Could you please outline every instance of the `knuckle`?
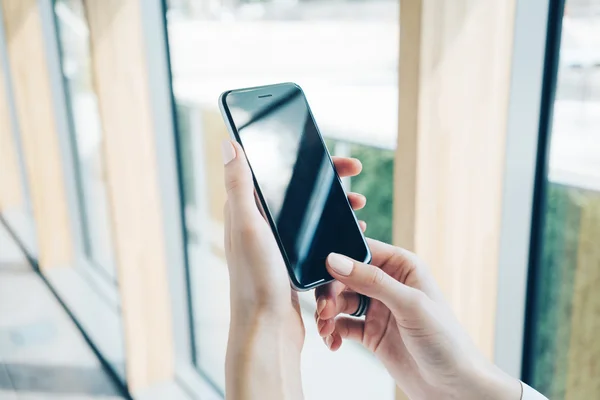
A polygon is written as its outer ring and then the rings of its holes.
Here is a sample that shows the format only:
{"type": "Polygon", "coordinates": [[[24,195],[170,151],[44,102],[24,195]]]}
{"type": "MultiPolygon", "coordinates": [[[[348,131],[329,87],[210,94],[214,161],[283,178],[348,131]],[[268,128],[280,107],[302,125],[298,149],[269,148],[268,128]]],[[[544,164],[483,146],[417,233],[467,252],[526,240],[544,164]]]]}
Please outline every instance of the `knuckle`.
{"type": "Polygon", "coordinates": [[[385,275],[383,271],[379,268],[371,267],[371,271],[368,277],[367,281],[367,285],[371,287],[378,287],[382,285],[385,279],[385,275]]]}
{"type": "Polygon", "coordinates": [[[349,334],[349,327],[347,321],[343,319],[341,319],[337,325],[336,327],[341,337],[347,337],[349,334]]]}
{"type": "Polygon", "coordinates": [[[236,174],[230,174],[227,178],[225,183],[225,187],[228,194],[234,192],[240,188],[243,184],[243,179],[242,179],[236,174]]]}

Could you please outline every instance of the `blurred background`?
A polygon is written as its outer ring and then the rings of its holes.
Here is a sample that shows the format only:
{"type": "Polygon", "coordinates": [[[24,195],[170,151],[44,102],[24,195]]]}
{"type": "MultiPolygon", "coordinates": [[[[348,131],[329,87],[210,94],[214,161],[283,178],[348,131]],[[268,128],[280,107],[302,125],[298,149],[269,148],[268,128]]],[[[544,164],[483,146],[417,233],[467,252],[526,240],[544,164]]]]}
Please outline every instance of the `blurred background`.
{"type": "MultiPolygon", "coordinates": [[[[229,318],[228,276],[222,241],[224,193],[219,142],[228,135],[216,104],[220,93],[229,89],[292,81],[303,87],[331,154],[360,158],[363,174],[344,182],[346,189],[365,194],[369,204],[356,214],[368,224],[367,236],[412,249],[428,261],[457,315],[484,353],[501,367],[553,399],[588,399],[600,397],[600,293],[600,80],[600,0],[419,1],[399,0],[0,0],[0,399],[134,398],[218,399],[224,396],[224,364],[229,318]]],[[[315,332],[313,293],[300,295],[307,336],[302,363],[306,399],[403,399],[383,367],[365,350],[351,342],[332,355],[315,332]]]]}

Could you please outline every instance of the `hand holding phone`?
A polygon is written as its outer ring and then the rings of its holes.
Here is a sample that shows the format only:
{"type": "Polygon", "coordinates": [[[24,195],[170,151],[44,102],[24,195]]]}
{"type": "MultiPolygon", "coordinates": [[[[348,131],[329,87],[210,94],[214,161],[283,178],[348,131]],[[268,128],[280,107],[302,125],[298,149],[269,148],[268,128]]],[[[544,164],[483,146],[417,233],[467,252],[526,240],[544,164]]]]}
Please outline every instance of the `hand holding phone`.
{"type": "MultiPolygon", "coordinates": [[[[338,280],[317,290],[318,303],[327,302],[317,313],[319,332],[333,352],[347,339],[357,340],[381,360],[400,388],[411,397],[477,399],[483,398],[518,399],[522,390],[519,381],[502,372],[481,355],[455,318],[427,267],[413,254],[400,248],[371,240],[374,266],[354,261],[348,270],[347,258],[341,265],[329,257],[328,268],[338,280]],[[358,292],[371,297],[378,305],[369,309],[365,321],[345,316],[356,310],[358,292]]],[[[231,280],[231,325],[226,362],[227,392],[231,397],[274,398],[302,398],[300,363],[304,332],[297,292],[291,290],[278,246],[267,222],[256,208],[252,176],[243,151],[238,143],[224,142],[226,185],[229,199],[225,208],[225,248],[231,280]],[[240,385],[240,375],[250,385],[240,385]],[[261,368],[247,368],[248,365],[261,365],[261,368]]],[[[334,159],[341,176],[351,171],[352,159],[334,159]]],[[[531,391],[531,398],[544,398],[531,391]]],[[[531,389],[523,385],[524,394],[531,389]]]]}
{"type": "Polygon", "coordinates": [[[255,190],[264,215],[267,219],[287,268],[292,285],[299,290],[306,290],[329,282],[333,279],[325,269],[325,259],[333,251],[364,262],[370,262],[370,252],[324,142],[320,134],[302,90],[296,84],[286,83],[261,87],[229,91],[222,94],[219,102],[222,113],[231,135],[244,149],[253,177],[255,190]]]}
{"type": "MultiPolygon", "coordinates": [[[[257,344],[257,327],[270,341],[281,340],[286,346],[267,346],[271,350],[286,349],[291,352],[278,359],[290,364],[282,369],[293,374],[304,340],[304,330],[298,298],[298,293],[292,290],[281,252],[269,225],[256,206],[253,178],[243,150],[237,142],[226,140],[223,144],[223,157],[225,165],[225,183],[228,199],[224,207],[225,221],[225,252],[230,279],[230,288],[231,326],[228,353],[240,356],[251,347],[257,344]],[[254,343],[248,343],[249,337],[254,343]]],[[[334,158],[334,163],[341,176],[354,176],[360,173],[361,165],[358,160],[346,158],[334,158]]],[[[366,201],[363,196],[353,193],[350,197],[350,202],[356,210],[362,208],[366,201]]],[[[262,348],[257,354],[267,357],[275,356],[262,348]]],[[[236,361],[228,357],[228,363],[235,365],[236,361]]],[[[229,376],[234,377],[239,375],[230,371],[229,376]]],[[[238,360],[245,366],[246,359],[238,360]]]]}

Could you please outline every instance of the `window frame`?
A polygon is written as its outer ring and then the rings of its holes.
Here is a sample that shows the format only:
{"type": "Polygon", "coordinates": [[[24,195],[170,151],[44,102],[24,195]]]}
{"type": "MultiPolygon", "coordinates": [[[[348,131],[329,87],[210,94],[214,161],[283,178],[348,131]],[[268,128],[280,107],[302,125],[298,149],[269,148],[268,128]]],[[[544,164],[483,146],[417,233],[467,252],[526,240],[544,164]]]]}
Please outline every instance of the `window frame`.
{"type": "Polygon", "coordinates": [[[89,256],[85,239],[87,235],[81,186],[76,157],[77,152],[72,110],[62,66],[62,52],[54,6],[54,0],[38,0],[43,34],[44,49],[51,88],[52,103],[57,130],[67,204],[69,211],[69,220],[74,252],[72,262],[68,265],[53,266],[44,272],[44,278],[63,304],[90,345],[110,374],[123,388],[126,384],[125,366],[126,356],[118,289],[98,270],[100,269],[89,256]],[[81,300],[80,293],[85,293],[88,297],[83,304],[81,300]]]}
{"type": "Polygon", "coordinates": [[[535,183],[538,167],[536,160],[540,143],[540,122],[543,117],[543,109],[540,100],[543,88],[548,19],[551,0],[518,0],[516,6],[511,74],[503,190],[498,277],[494,354],[494,360],[498,366],[514,377],[521,377],[525,342],[524,337],[526,315],[526,301],[528,294],[528,280],[531,251],[531,234],[535,229],[535,224],[532,218],[535,211],[535,183]]]}
{"type": "Polygon", "coordinates": [[[532,368],[534,355],[535,327],[538,322],[536,308],[538,284],[537,277],[542,266],[543,258],[544,235],[546,224],[547,197],[549,180],[549,161],[554,109],[556,91],[558,83],[558,76],[562,36],[563,19],[566,0],[550,0],[545,48],[545,55],[543,69],[543,86],[541,94],[541,109],[540,113],[537,154],[535,159],[536,167],[534,185],[533,207],[531,215],[530,248],[528,267],[526,309],[524,324],[522,364],[521,378],[526,384],[532,380],[532,368]]]}
{"type": "MultiPolygon", "coordinates": [[[[540,262],[547,183],[549,140],[556,82],[564,0],[519,0],[517,4],[509,106],[502,211],[494,354],[498,365],[511,374],[528,380],[528,350],[535,321],[530,315],[536,285],[535,278],[540,262]]],[[[200,394],[209,398],[221,398],[222,394],[208,383],[194,367],[196,354],[194,340],[189,264],[185,247],[181,162],[176,144],[177,124],[172,85],[166,18],[166,0],[140,1],[143,25],[144,46],[157,148],[158,179],[161,189],[161,210],[163,214],[167,256],[176,366],[176,383],[192,397],[200,394]]],[[[91,271],[95,270],[86,254],[84,239],[75,233],[84,232],[85,224],[73,148],[73,122],[61,66],[60,45],[53,0],[39,0],[44,36],[44,49],[51,81],[53,106],[58,132],[70,221],[76,253],[73,264],[79,267],[60,266],[48,270],[45,275],[53,289],[63,299],[93,348],[119,381],[124,382],[117,369],[106,361],[100,339],[94,336],[93,322],[89,322],[89,309],[82,311],[86,306],[72,308],[73,286],[81,287],[101,278],[92,273],[72,275],[78,270],[91,271]]],[[[9,66],[7,60],[4,32],[0,32],[0,60],[5,68],[12,129],[15,139],[26,201],[30,201],[17,118],[13,101],[9,66]]],[[[25,220],[2,215],[25,248],[36,258],[35,237],[25,233],[21,226],[25,220]]],[[[108,284],[95,291],[103,310],[118,303],[118,292],[108,284]]],[[[120,325],[121,314],[114,306],[110,316],[120,325]]],[[[0,6],[0,24],[3,28],[2,8],[0,6]]]]}
{"type": "MultiPolygon", "coordinates": [[[[60,126],[60,137],[68,199],[69,207],[73,211],[70,215],[75,245],[77,263],[83,268],[82,275],[88,279],[93,280],[92,284],[100,286],[108,299],[118,307],[118,294],[113,279],[92,256],[90,228],[88,221],[88,209],[83,188],[83,178],[79,165],[79,152],[77,144],[78,140],[72,101],[70,94],[68,80],[63,71],[63,57],[64,51],[62,47],[60,27],[55,10],[57,0],[49,0],[51,4],[52,20],[46,22],[53,25],[47,28],[53,30],[53,38],[46,42],[53,83],[55,108],[57,106],[57,119],[60,126]],[[54,72],[55,64],[54,57],[58,57],[59,73],[54,72]]],[[[114,256],[114,243],[111,239],[111,250],[114,256]]],[[[85,8],[85,1],[81,3],[85,8]]]]}
{"type": "MultiPolygon", "coordinates": [[[[183,168],[178,139],[178,113],[177,105],[189,105],[185,100],[176,102],[173,87],[173,78],[171,72],[171,60],[169,47],[167,17],[168,5],[168,0],[150,0],[142,4],[145,28],[144,36],[151,49],[146,48],[148,54],[163,52],[159,48],[166,45],[166,55],[168,74],[168,83],[170,104],[168,107],[163,100],[162,107],[155,105],[154,110],[155,123],[165,111],[170,109],[172,114],[172,127],[167,127],[157,123],[157,131],[172,132],[172,141],[175,158],[168,163],[177,166],[177,180],[179,188],[179,196],[177,200],[181,218],[181,243],[179,247],[184,251],[188,307],[189,308],[185,323],[173,319],[175,330],[180,326],[186,326],[187,331],[191,333],[190,342],[191,359],[186,356],[192,363],[178,371],[183,371],[182,375],[178,374],[178,378],[185,377],[191,381],[187,387],[195,387],[193,393],[214,396],[219,399],[223,399],[225,394],[223,389],[204,372],[197,362],[197,358],[203,356],[197,352],[195,345],[196,341],[193,308],[194,304],[191,286],[192,282],[187,247],[184,206],[185,200],[183,188],[183,168]],[[157,30],[155,17],[150,10],[156,2],[161,2],[162,10],[161,26],[157,30]],[[193,371],[189,369],[189,365],[193,366],[193,371]]],[[[147,54],[147,60],[152,90],[150,94],[153,104],[157,105],[161,104],[160,95],[158,100],[154,98],[157,93],[161,93],[163,76],[155,70],[162,69],[163,60],[159,57],[151,58],[147,54]]],[[[196,195],[206,194],[206,168],[193,171],[199,175],[196,195]]],[[[376,357],[367,351],[358,343],[351,342],[346,345],[353,347],[360,353],[369,358],[376,357]]],[[[307,302],[301,296],[300,301],[303,311],[314,312],[316,306],[307,302]]],[[[353,142],[343,142],[340,138],[327,137],[337,143],[343,143],[345,152],[353,142]]],[[[171,154],[171,143],[160,148],[165,149],[171,154]]],[[[167,202],[175,201],[168,196],[163,196],[163,200],[167,199],[167,202]]],[[[167,235],[167,241],[175,240],[172,235],[167,235]]],[[[157,135],[157,143],[161,143],[161,138],[157,135]]],[[[163,157],[168,158],[163,154],[158,154],[159,159],[163,157]]],[[[370,147],[381,149],[377,144],[370,147]]],[[[359,145],[367,146],[364,142],[359,145]]],[[[206,207],[205,203],[199,207],[206,207]]],[[[385,148],[385,150],[394,151],[391,149],[385,148]]],[[[173,314],[177,313],[174,307],[173,314]]],[[[195,163],[194,168],[199,165],[195,163]]]]}
{"type": "Polygon", "coordinates": [[[178,385],[194,398],[199,397],[211,400],[223,399],[223,393],[214,386],[196,367],[196,358],[191,289],[190,272],[186,247],[186,232],[184,223],[183,192],[181,168],[181,159],[176,141],[177,127],[175,100],[173,93],[166,15],[167,7],[166,0],[149,0],[140,2],[145,53],[150,87],[149,95],[153,113],[154,130],[157,146],[161,151],[156,154],[159,174],[158,179],[161,190],[161,195],[167,255],[169,263],[169,281],[175,357],[175,378],[178,385]]]}

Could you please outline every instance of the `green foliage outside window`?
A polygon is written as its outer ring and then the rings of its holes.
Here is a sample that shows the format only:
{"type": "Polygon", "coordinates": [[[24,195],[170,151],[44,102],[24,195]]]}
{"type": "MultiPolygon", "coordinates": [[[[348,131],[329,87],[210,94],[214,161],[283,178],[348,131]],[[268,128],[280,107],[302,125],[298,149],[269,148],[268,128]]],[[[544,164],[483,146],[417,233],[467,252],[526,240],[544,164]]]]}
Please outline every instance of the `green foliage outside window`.
{"type": "MultiPolygon", "coordinates": [[[[598,304],[598,292],[595,287],[590,287],[600,268],[600,238],[597,234],[598,230],[581,229],[582,225],[595,226],[600,222],[600,193],[549,182],[548,187],[541,264],[538,270],[535,283],[535,307],[531,310],[536,319],[532,349],[532,385],[548,397],[553,399],[565,398],[569,374],[579,373],[569,358],[572,351],[574,347],[586,346],[585,342],[581,342],[581,327],[573,326],[573,315],[579,311],[575,310],[573,301],[578,291],[584,291],[588,304],[598,304]],[[572,337],[574,328],[579,328],[579,334],[574,341],[572,337]],[[576,272],[581,276],[576,283],[576,272]]],[[[600,327],[600,313],[585,316],[590,327],[600,327]]],[[[588,348],[590,359],[598,358],[596,345],[588,348]]],[[[581,364],[581,368],[590,368],[581,364]]]]}
{"type": "MultiPolygon", "coordinates": [[[[389,243],[392,241],[393,183],[394,151],[361,145],[352,144],[350,152],[352,157],[359,159],[363,165],[363,169],[360,175],[351,179],[351,190],[367,196],[367,203],[365,208],[356,212],[358,219],[363,220],[367,223],[366,236],[389,243]]],[[[328,150],[333,153],[336,141],[329,139],[325,140],[328,150]]]]}
{"type": "Polygon", "coordinates": [[[351,145],[351,156],[357,158],[364,164],[362,173],[351,180],[351,191],[361,193],[367,197],[367,203],[364,209],[357,211],[357,217],[367,223],[366,236],[389,243],[392,241],[392,231],[393,189],[394,151],[359,145],[351,145]]]}

